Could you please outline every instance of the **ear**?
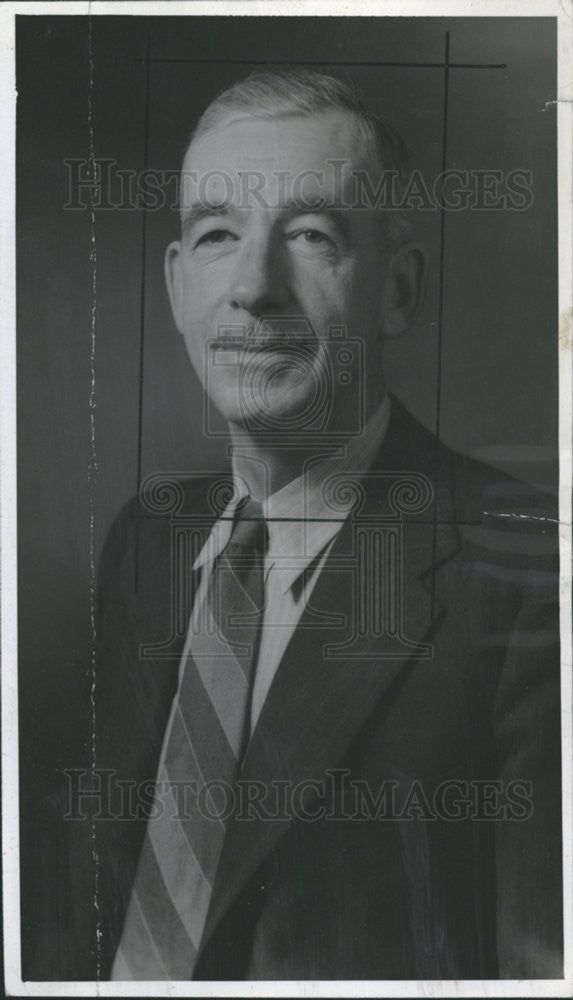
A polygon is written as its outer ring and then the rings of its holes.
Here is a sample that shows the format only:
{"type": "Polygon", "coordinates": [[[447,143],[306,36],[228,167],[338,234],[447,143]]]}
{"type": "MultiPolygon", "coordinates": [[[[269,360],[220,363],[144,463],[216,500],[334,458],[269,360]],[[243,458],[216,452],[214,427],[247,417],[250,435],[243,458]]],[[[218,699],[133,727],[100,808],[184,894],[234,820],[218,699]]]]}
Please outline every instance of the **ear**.
{"type": "Polygon", "coordinates": [[[384,337],[393,338],[405,332],[414,322],[424,298],[426,281],[427,259],[425,251],[421,246],[413,244],[404,244],[389,258],[383,305],[382,328],[384,337]]]}
{"type": "Polygon", "coordinates": [[[182,262],[182,249],[180,241],[170,243],[166,250],[164,267],[165,273],[165,279],[173,316],[178,332],[183,333],[183,285],[182,262]]]}

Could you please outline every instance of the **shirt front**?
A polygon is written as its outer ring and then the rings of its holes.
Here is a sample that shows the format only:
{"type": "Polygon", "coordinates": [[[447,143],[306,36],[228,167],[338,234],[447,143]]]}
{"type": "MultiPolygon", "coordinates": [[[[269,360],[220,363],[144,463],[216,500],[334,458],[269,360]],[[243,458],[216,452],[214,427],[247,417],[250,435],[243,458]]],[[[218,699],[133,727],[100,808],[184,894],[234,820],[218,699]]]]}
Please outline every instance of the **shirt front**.
{"type": "MultiPolygon", "coordinates": [[[[346,445],[342,454],[312,461],[304,473],[262,501],[269,540],[264,569],[265,591],[265,606],[251,702],[251,733],[255,728],[272,682],[336,538],[352,507],[352,498],[336,503],[336,510],[327,501],[323,488],[326,478],[342,472],[358,477],[369,469],[384,440],[390,416],[390,398],[386,395],[378,409],[366,424],[362,433],[346,445]]],[[[187,658],[191,637],[198,627],[200,608],[206,596],[214,563],[230,540],[236,508],[247,495],[259,500],[250,490],[247,461],[237,451],[233,455],[234,495],[220,518],[215,524],[192,569],[202,568],[201,582],[196,595],[181,664],[181,670],[187,658]]]]}

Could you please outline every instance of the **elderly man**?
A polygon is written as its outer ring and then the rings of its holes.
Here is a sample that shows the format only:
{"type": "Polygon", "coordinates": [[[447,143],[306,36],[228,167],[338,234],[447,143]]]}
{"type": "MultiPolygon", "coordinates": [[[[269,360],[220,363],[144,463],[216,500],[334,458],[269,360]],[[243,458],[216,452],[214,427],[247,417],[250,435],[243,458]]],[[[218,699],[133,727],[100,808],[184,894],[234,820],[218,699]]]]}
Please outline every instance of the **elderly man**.
{"type": "Polygon", "coordinates": [[[398,201],[407,174],[404,144],[388,124],[365,110],[346,84],[318,73],[258,73],[221,94],[206,110],[191,139],[182,173],[182,237],[166,250],[166,275],[173,315],[205,391],[229,425],[233,472],[153,485],[119,516],[105,548],[99,599],[96,762],[100,776],[114,774],[114,805],[93,829],[99,891],[92,949],[99,977],[119,980],[392,979],[548,977],[561,975],[560,936],[558,632],[551,520],[542,500],[528,487],[453,453],[422,428],[386,390],[382,362],[384,340],[404,332],[414,320],[422,292],[425,259],[401,210],[381,211],[372,195],[389,175],[398,201]]]}

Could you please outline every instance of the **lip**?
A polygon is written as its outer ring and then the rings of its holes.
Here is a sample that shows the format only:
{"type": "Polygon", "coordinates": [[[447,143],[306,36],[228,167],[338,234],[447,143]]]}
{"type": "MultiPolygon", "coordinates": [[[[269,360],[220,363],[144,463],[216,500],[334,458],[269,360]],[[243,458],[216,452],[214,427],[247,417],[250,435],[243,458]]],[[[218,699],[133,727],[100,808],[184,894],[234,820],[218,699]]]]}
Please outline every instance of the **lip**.
{"type": "Polygon", "coordinates": [[[266,355],[279,355],[287,357],[303,357],[316,352],[316,340],[305,335],[299,337],[291,334],[287,335],[254,335],[247,338],[242,337],[219,340],[211,344],[211,351],[216,352],[228,352],[245,356],[266,355]]]}
{"type": "Polygon", "coordinates": [[[277,354],[305,353],[316,350],[317,339],[308,321],[304,316],[292,317],[266,317],[254,322],[247,322],[243,325],[233,325],[220,329],[216,340],[211,343],[211,348],[216,351],[222,350],[250,354],[268,353],[277,354]]]}
{"type": "Polygon", "coordinates": [[[250,354],[268,353],[299,354],[303,351],[308,352],[312,351],[314,347],[307,339],[303,340],[266,338],[254,338],[247,342],[239,340],[220,342],[211,345],[211,349],[215,351],[229,351],[250,354]]]}
{"type": "Polygon", "coordinates": [[[247,343],[243,340],[229,341],[212,345],[212,363],[216,366],[232,367],[243,372],[245,377],[250,371],[254,377],[257,371],[277,372],[297,372],[300,377],[314,365],[317,353],[316,342],[310,343],[308,338],[298,341],[293,339],[257,337],[247,343]]]}

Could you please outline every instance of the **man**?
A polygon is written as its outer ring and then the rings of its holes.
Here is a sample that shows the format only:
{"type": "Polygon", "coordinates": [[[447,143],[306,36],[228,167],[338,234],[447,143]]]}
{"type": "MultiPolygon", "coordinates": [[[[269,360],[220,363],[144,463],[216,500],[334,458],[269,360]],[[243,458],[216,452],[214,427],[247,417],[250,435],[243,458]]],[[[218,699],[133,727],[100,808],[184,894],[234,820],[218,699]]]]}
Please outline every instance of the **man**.
{"type": "Polygon", "coordinates": [[[111,802],[88,823],[97,878],[91,956],[99,979],[463,979],[561,976],[560,907],[558,636],[551,513],[531,488],[452,453],[421,427],[385,389],[382,361],[383,341],[408,329],[415,317],[423,289],[424,258],[402,213],[377,211],[364,195],[389,170],[400,192],[406,169],[404,146],[391,127],[363,109],[352,92],[337,80],[314,73],[259,73],[221,95],[204,113],[187,149],[182,176],[182,238],[166,250],[166,277],[175,321],[206,392],[230,426],[232,474],[152,484],[116,521],[102,561],[95,688],[94,782],[112,774],[111,802]]]}

